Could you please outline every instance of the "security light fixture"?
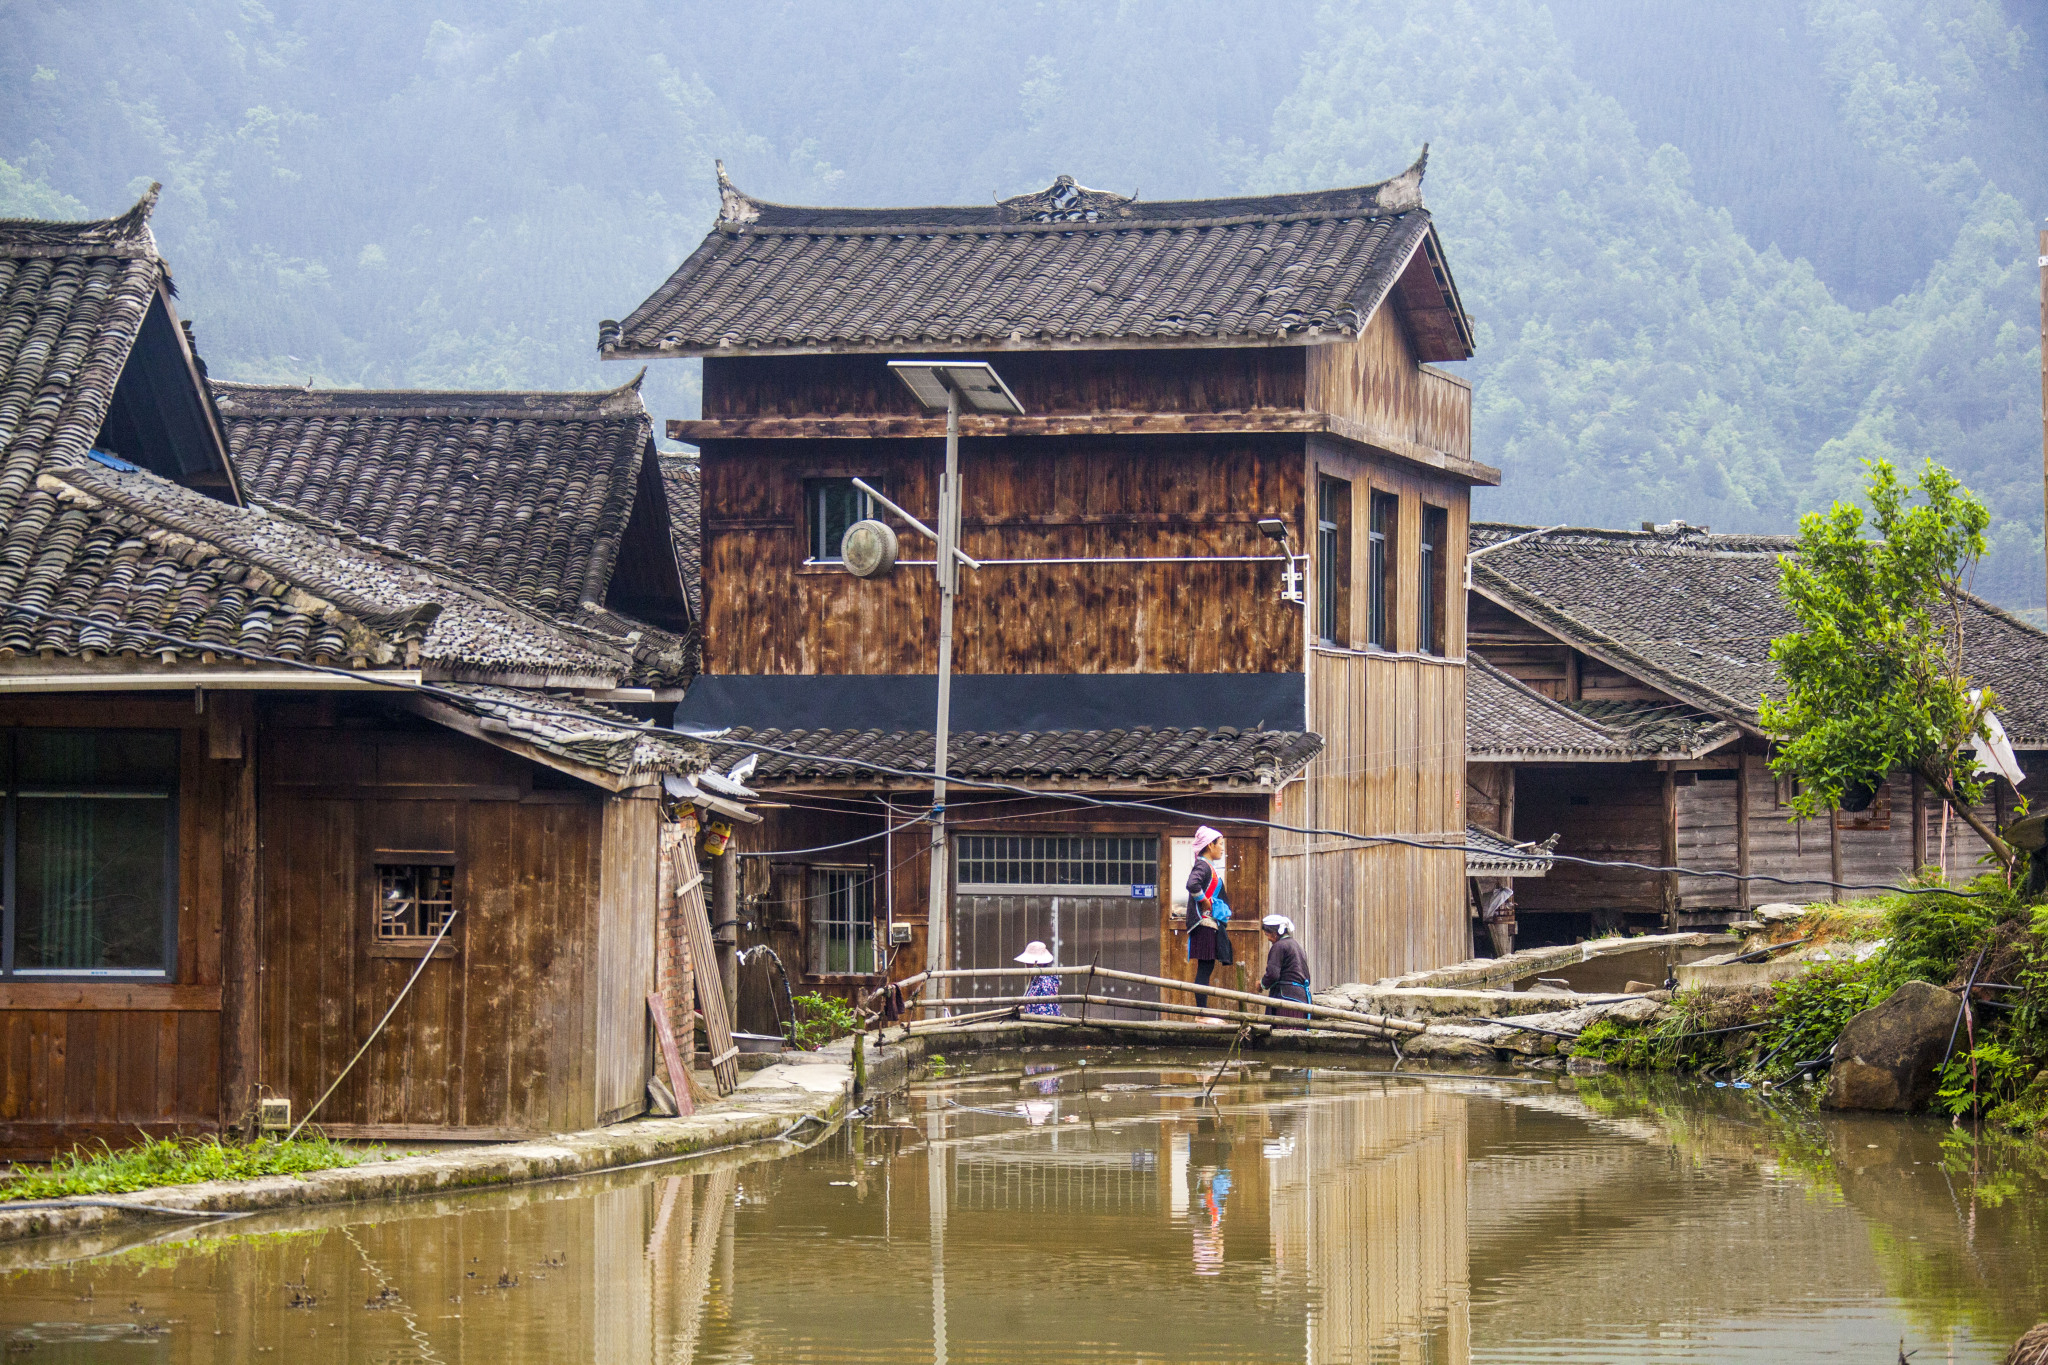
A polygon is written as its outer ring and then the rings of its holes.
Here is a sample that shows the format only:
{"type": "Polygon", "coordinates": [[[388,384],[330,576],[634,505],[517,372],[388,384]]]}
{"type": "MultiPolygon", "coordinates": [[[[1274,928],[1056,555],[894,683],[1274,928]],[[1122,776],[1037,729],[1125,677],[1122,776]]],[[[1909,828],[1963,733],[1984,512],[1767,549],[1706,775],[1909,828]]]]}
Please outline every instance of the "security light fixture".
{"type": "Polygon", "coordinates": [[[1257,523],[1258,529],[1266,536],[1284,546],[1288,539],[1288,528],[1284,520],[1279,518],[1262,518],[1257,523]]]}
{"type": "Polygon", "coordinates": [[[1283,579],[1280,600],[1293,604],[1304,604],[1306,600],[1303,588],[1304,573],[1300,565],[1301,557],[1292,552],[1290,531],[1287,522],[1281,518],[1260,518],[1256,523],[1260,532],[1280,545],[1284,554],[1283,579]]]}
{"type": "Polygon", "coordinates": [[[961,407],[977,412],[1013,416],[1024,414],[1022,406],[990,365],[985,362],[936,360],[889,361],[889,368],[897,374],[927,409],[947,410],[950,395],[958,394],[961,407]]]}

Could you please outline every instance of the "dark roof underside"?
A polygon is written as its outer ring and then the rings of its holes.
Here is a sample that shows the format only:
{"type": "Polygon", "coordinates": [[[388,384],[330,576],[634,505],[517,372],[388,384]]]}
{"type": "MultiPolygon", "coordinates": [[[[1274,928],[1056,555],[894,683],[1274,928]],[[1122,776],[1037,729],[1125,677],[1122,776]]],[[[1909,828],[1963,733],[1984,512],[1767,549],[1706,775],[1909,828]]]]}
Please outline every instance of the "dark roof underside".
{"type": "Polygon", "coordinates": [[[762,203],[725,185],[720,221],[696,252],[622,323],[600,326],[600,352],[608,356],[1165,343],[1256,344],[1356,334],[1407,272],[1401,298],[1423,360],[1457,360],[1471,355],[1471,333],[1420,196],[1422,160],[1403,175],[1377,185],[1304,194],[1149,204],[1060,182],[1049,190],[985,207],[882,209],[803,208],[762,203]]]}

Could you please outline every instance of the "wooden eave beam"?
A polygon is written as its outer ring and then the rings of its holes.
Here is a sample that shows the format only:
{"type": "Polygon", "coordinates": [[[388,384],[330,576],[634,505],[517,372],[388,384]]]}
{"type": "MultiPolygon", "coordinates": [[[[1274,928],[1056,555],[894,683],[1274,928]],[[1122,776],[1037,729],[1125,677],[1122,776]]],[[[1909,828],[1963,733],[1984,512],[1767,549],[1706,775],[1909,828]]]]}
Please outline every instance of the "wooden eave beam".
{"type": "Polygon", "coordinates": [[[552,754],[514,735],[486,728],[481,719],[462,710],[420,694],[409,694],[402,703],[423,718],[587,783],[609,793],[617,794],[642,784],[641,780],[614,774],[552,754]]]}
{"type": "MultiPolygon", "coordinates": [[[[1371,424],[1338,415],[1303,409],[1267,409],[1209,413],[1161,413],[1115,412],[1012,417],[961,415],[961,435],[983,438],[1240,434],[1324,435],[1420,465],[1475,485],[1496,486],[1502,481],[1499,469],[1411,441],[1371,424]]],[[[700,446],[707,442],[734,440],[931,439],[945,436],[945,419],[914,416],[880,417],[795,417],[669,420],[668,439],[700,446]]]]}

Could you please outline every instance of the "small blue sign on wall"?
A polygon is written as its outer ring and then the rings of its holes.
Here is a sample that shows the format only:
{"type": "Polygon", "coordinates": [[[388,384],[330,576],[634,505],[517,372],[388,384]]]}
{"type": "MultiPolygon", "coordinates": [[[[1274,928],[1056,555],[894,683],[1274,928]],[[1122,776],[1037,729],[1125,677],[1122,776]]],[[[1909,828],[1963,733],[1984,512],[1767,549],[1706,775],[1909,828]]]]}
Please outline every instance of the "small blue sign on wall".
{"type": "Polygon", "coordinates": [[[1131,898],[1157,898],[1157,884],[1131,884],[1131,898]]]}

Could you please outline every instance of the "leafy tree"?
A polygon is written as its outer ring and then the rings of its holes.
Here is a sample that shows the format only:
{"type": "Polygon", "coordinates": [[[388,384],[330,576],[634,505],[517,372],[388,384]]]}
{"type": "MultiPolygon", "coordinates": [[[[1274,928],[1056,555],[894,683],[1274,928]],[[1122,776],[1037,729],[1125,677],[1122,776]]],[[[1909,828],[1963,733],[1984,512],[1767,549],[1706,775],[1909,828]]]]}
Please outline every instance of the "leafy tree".
{"type": "Polygon", "coordinates": [[[1973,695],[1965,667],[1961,593],[1984,549],[1988,510],[1950,471],[1929,459],[1917,483],[1923,503],[1909,506],[1910,490],[1886,460],[1871,459],[1865,491],[1876,539],[1866,538],[1864,511],[1850,502],[1801,517],[1798,555],[1783,560],[1780,588],[1802,629],[1773,642],[1771,655],[1787,685],[1784,700],[1763,699],[1761,724],[1779,743],[1772,770],[1801,784],[1791,803],[1801,818],[1817,818],[1839,807],[1846,792],[1871,786],[1896,767],[1922,776],[2011,869],[2015,855],[1973,808],[1984,796],[1986,777],[1961,750],[1982,733],[1995,697],[1987,687],[1973,695]]]}

